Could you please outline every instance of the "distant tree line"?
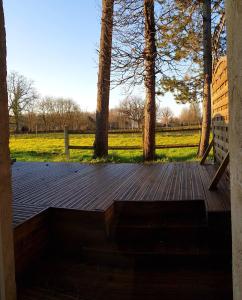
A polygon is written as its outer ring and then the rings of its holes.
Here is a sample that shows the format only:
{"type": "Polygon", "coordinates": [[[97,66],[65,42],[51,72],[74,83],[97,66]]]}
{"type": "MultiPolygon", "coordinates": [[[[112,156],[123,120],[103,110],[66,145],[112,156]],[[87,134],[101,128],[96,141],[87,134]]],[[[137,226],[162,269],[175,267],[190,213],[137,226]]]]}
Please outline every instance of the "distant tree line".
{"type": "MultiPolygon", "coordinates": [[[[11,72],[8,77],[9,102],[10,122],[12,131],[18,133],[48,132],[63,131],[65,126],[68,126],[69,130],[76,131],[94,131],[96,128],[96,117],[95,113],[87,112],[81,110],[80,106],[71,99],[66,98],[46,97],[40,97],[35,88],[33,82],[17,72],[11,72]]],[[[109,114],[109,122],[108,129],[142,129],[144,125],[144,114],[145,100],[138,96],[128,96],[118,103],[116,108],[110,109],[109,114]]],[[[194,103],[188,108],[184,108],[179,117],[174,117],[172,110],[168,107],[162,107],[157,106],[156,126],[171,126],[199,124],[201,120],[201,113],[198,105],[194,103]]]]}
{"type": "Polygon", "coordinates": [[[81,109],[78,104],[71,99],[51,97],[40,97],[35,88],[33,81],[28,79],[24,76],[16,72],[11,72],[8,76],[8,104],[11,130],[17,133],[24,132],[31,132],[42,131],[46,132],[55,131],[63,131],[66,124],[71,130],[95,130],[95,114],[83,111],[81,109]]]}

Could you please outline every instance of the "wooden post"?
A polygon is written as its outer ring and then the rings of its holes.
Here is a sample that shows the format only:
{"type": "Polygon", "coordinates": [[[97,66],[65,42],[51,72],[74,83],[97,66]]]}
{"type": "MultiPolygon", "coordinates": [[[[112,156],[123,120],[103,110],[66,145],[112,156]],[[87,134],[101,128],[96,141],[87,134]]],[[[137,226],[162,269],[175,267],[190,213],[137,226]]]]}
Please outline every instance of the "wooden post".
{"type": "Polygon", "coordinates": [[[69,137],[68,126],[65,126],[64,129],[64,136],[65,148],[65,152],[67,160],[71,159],[70,158],[69,142],[69,137]]]}
{"type": "Polygon", "coordinates": [[[0,0],[0,300],[16,300],[15,271],[14,253],[13,234],[12,201],[11,178],[11,169],[9,150],[9,126],[8,103],[7,85],[6,78],[7,74],[6,57],[6,37],[4,21],[3,5],[2,0],[0,0]]]}
{"type": "Polygon", "coordinates": [[[227,152],[227,153],[221,164],[218,169],[213,178],[211,183],[209,187],[210,192],[211,191],[216,189],[219,182],[223,175],[226,170],[229,163],[229,152],[227,152]]]}
{"type": "Polygon", "coordinates": [[[214,144],[214,140],[213,138],[206,150],[200,162],[200,165],[203,165],[205,163],[206,159],[208,156],[214,144]]]}
{"type": "Polygon", "coordinates": [[[242,0],[226,0],[226,11],[227,33],[228,68],[229,88],[229,142],[230,164],[231,199],[232,228],[233,268],[233,294],[234,300],[242,300],[242,129],[242,59],[242,0]]]}

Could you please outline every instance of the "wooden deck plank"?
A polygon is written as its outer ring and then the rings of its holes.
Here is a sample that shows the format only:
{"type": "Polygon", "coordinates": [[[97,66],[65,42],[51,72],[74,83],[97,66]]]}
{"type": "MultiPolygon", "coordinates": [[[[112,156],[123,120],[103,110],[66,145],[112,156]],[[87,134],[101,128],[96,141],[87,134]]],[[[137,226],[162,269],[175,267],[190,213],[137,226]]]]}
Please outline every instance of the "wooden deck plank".
{"type": "MultiPolygon", "coordinates": [[[[150,165],[147,173],[145,178],[143,182],[140,182],[141,185],[139,191],[138,189],[132,200],[138,201],[147,200],[152,200],[152,196],[149,195],[149,191],[155,183],[155,179],[157,178],[156,173],[157,175],[156,168],[158,166],[154,165],[150,165]]],[[[160,166],[161,169],[164,167],[160,166]]]]}
{"type": "Polygon", "coordinates": [[[21,224],[38,214],[42,212],[47,209],[44,207],[27,205],[19,204],[14,203],[16,204],[13,204],[13,210],[14,218],[13,223],[14,227],[21,224]]]}
{"type": "Polygon", "coordinates": [[[143,184],[148,173],[148,172],[147,168],[141,168],[138,176],[134,177],[130,183],[126,185],[126,191],[121,195],[119,195],[119,199],[118,200],[128,201],[133,200],[133,198],[139,190],[142,185],[143,184]]]}
{"type": "Polygon", "coordinates": [[[219,183],[218,191],[210,192],[208,190],[209,183],[215,171],[214,166],[200,166],[199,163],[177,163],[155,164],[102,164],[94,165],[74,163],[22,163],[18,162],[13,165],[12,170],[14,202],[14,226],[16,226],[25,220],[41,211],[50,207],[68,208],[82,210],[100,210],[105,211],[115,200],[126,201],[176,201],[205,200],[208,211],[226,211],[230,210],[229,194],[228,189],[224,187],[225,183],[219,183]]]}
{"type": "Polygon", "coordinates": [[[165,200],[166,198],[166,197],[168,186],[170,182],[174,166],[172,165],[174,164],[168,164],[166,169],[164,171],[165,173],[162,179],[162,183],[161,183],[159,188],[157,192],[157,200],[165,200]]]}
{"type": "Polygon", "coordinates": [[[157,192],[161,184],[163,184],[164,176],[166,172],[167,166],[167,164],[161,164],[163,165],[156,164],[154,166],[156,170],[156,174],[155,172],[154,177],[152,180],[152,184],[148,185],[147,189],[144,196],[144,199],[148,199],[151,201],[156,201],[157,199],[157,192]]]}
{"type": "MultiPolygon", "coordinates": [[[[93,176],[93,171],[91,168],[85,175],[77,173],[74,173],[67,176],[65,176],[61,179],[56,181],[52,184],[44,189],[45,190],[41,189],[38,191],[38,195],[37,196],[34,190],[33,193],[35,197],[36,195],[36,199],[39,203],[40,200],[43,205],[49,204],[54,206],[61,202],[62,199],[65,199],[67,204],[68,195],[73,194],[74,197],[74,188],[81,182],[82,186],[79,186],[79,193],[82,188],[84,189],[86,184],[90,183],[94,175],[93,176]]],[[[95,170],[95,175],[96,173],[98,177],[98,169],[95,170]]],[[[33,199],[33,195],[31,195],[32,200],[33,199]]]]}
{"type": "Polygon", "coordinates": [[[198,171],[199,167],[199,164],[191,164],[191,188],[193,192],[192,197],[194,199],[205,199],[206,195],[205,196],[204,191],[201,179],[200,174],[198,171]]]}
{"type": "Polygon", "coordinates": [[[191,198],[190,178],[191,174],[191,164],[187,164],[183,163],[182,166],[182,177],[180,189],[180,200],[185,199],[190,200],[191,198]]]}
{"type": "Polygon", "coordinates": [[[171,184],[170,193],[168,198],[166,199],[169,200],[180,200],[180,194],[181,196],[180,190],[181,182],[183,174],[182,169],[182,164],[176,164],[174,168],[174,173],[172,177],[173,180],[171,184]]]}
{"type": "Polygon", "coordinates": [[[205,202],[207,209],[208,212],[225,212],[229,210],[227,209],[231,210],[230,209],[227,204],[229,201],[228,197],[227,197],[223,191],[224,190],[219,189],[215,191],[209,191],[209,186],[211,181],[211,177],[208,171],[207,170],[206,166],[201,166],[198,168],[201,178],[201,180],[205,195],[205,202]]]}
{"type": "Polygon", "coordinates": [[[101,193],[101,199],[100,197],[99,207],[105,209],[106,209],[112,204],[114,200],[118,195],[122,195],[127,186],[131,180],[136,177],[139,171],[139,168],[133,168],[131,169],[126,169],[121,175],[121,176],[114,181],[112,179],[113,183],[114,184],[110,184],[108,189],[101,193]]]}
{"type": "MultiPolygon", "coordinates": [[[[129,189],[131,191],[135,183],[135,178],[139,178],[138,177],[142,168],[141,165],[137,165],[136,167],[129,170],[129,173],[127,177],[121,182],[117,182],[117,187],[112,193],[108,195],[106,200],[99,204],[103,207],[107,207],[107,203],[111,203],[116,200],[120,200],[127,191],[129,189]]],[[[124,200],[124,199],[125,198],[121,199],[124,200]]]]}

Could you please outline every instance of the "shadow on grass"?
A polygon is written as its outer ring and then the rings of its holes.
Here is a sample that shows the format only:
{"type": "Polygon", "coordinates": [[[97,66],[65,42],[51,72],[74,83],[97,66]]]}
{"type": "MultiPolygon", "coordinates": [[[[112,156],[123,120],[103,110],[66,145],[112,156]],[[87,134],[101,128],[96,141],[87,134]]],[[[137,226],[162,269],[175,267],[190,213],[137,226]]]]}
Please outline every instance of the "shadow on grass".
{"type": "Polygon", "coordinates": [[[193,161],[197,160],[196,154],[192,153],[185,154],[179,155],[172,155],[172,156],[168,154],[168,155],[163,153],[161,154],[156,155],[156,158],[158,162],[178,162],[189,161],[193,161]]]}
{"type": "Polygon", "coordinates": [[[143,162],[143,157],[142,155],[138,155],[126,156],[120,155],[116,153],[112,153],[112,154],[108,156],[108,160],[109,162],[118,163],[138,163],[143,162]]]}
{"type": "MultiPolygon", "coordinates": [[[[82,155],[81,159],[80,157],[79,160],[80,162],[85,163],[139,163],[143,161],[143,159],[142,155],[127,156],[116,154],[118,153],[112,153],[111,155],[110,153],[106,159],[105,158],[99,159],[100,158],[95,159],[94,160],[93,155],[82,155]]],[[[76,159],[75,159],[76,161],[78,160],[76,159]]],[[[73,160],[72,158],[71,160],[73,160]]]]}
{"type": "Polygon", "coordinates": [[[25,161],[52,161],[54,160],[62,154],[59,152],[48,152],[30,151],[15,151],[11,153],[11,157],[18,159],[16,160],[25,161]]]}
{"type": "MultiPolygon", "coordinates": [[[[71,153],[69,162],[92,163],[94,164],[99,163],[143,163],[143,157],[142,153],[133,153],[135,154],[125,153],[111,152],[106,159],[93,159],[93,154],[91,151],[87,153],[77,154],[71,153]]],[[[10,156],[17,159],[17,161],[32,161],[49,162],[53,161],[66,162],[66,158],[63,152],[59,151],[48,152],[42,151],[13,151],[10,156]]],[[[198,160],[196,156],[196,151],[186,151],[176,152],[170,151],[162,152],[157,152],[155,164],[156,163],[174,162],[193,161],[198,160]]]]}

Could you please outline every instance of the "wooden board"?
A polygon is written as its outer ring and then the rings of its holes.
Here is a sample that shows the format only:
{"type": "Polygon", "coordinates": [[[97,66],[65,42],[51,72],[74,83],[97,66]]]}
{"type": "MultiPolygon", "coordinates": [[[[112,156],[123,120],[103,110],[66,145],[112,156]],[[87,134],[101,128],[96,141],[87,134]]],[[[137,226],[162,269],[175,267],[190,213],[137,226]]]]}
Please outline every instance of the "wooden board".
{"type": "MultiPolygon", "coordinates": [[[[224,224],[224,219],[230,212],[229,192],[225,192],[225,185],[219,184],[219,190],[212,192],[208,191],[209,184],[215,172],[214,165],[202,166],[198,163],[137,164],[99,164],[93,165],[73,163],[23,163],[17,162],[12,167],[13,192],[14,196],[14,218],[15,256],[17,275],[21,276],[22,272],[30,267],[35,267],[39,262],[40,258],[53,253],[75,254],[79,257],[83,250],[83,244],[88,249],[93,249],[105,247],[113,235],[116,220],[117,205],[129,215],[131,220],[136,220],[140,217],[144,220],[149,220],[149,227],[156,218],[167,224],[170,220],[181,220],[186,221],[196,219],[196,224],[200,219],[202,227],[207,216],[208,228],[212,223],[214,228],[224,224]],[[152,215],[152,222],[149,219],[152,215]]],[[[197,256],[196,248],[192,248],[195,252],[197,256]]]]}
{"type": "MultiPolygon", "coordinates": [[[[216,197],[218,191],[208,195],[205,190],[208,186],[216,170],[213,166],[209,166],[214,170],[205,176],[201,176],[201,170],[207,170],[208,166],[200,166],[199,163],[178,163],[156,164],[102,164],[94,165],[74,163],[25,163],[17,162],[12,166],[14,203],[14,226],[21,224],[49,208],[62,208],[89,211],[107,211],[115,200],[124,201],[188,201],[195,200],[213,201],[216,197]]],[[[223,211],[223,206],[220,202],[216,202],[214,210],[223,211]]],[[[229,196],[227,200],[229,204],[229,196]]]]}
{"type": "Polygon", "coordinates": [[[227,57],[222,57],[218,62],[213,75],[212,86],[212,124],[214,139],[214,152],[215,160],[219,165],[223,161],[228,151],[228,144],[229,140],[228,131],[229,119],[228,86],[227,57]]]}

